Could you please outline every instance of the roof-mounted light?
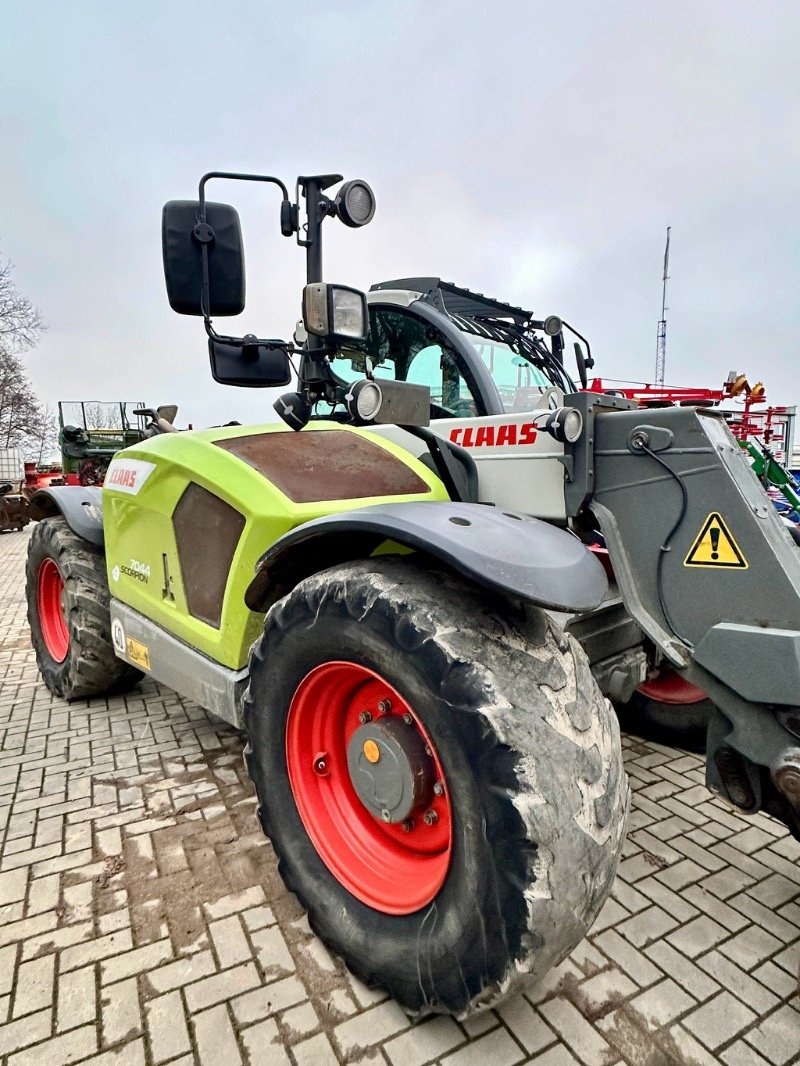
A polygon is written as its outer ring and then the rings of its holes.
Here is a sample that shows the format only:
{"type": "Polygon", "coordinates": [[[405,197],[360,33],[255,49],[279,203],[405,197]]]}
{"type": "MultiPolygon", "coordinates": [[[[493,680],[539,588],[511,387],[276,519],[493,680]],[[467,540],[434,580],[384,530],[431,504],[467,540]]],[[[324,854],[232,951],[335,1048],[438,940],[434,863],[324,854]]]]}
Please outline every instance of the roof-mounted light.
{"type": "Polygon", "coordinates": [[[359,178],[344,183],[337,192],[334,203],[337,215],[344,224],[351,228],[359,228],[369,223],[374,216],[376,204],[374,194],[368,184],[359,178]]]}

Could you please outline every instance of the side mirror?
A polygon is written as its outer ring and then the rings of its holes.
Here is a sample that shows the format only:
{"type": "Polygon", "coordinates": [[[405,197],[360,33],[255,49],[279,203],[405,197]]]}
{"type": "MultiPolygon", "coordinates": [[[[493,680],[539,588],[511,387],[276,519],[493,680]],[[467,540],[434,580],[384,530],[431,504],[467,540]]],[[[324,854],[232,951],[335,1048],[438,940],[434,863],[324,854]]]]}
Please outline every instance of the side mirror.
{"type": "Polygon", "coordinates": [[[231,205],[205,202],[205,222],[201,221],[199,201],[173,200],[164,205],[162,217],[162,246],[165,277],[170,306],[178,313],[201,316],[204,311],[210,316],[231,316],[241,313],[245,305],[244,251],[238,213],[231,205]],[[204,247],[208,258],[208,305],[204,310],[202,301],[204,276],[203,263],[204,247]]]}
{"type": "Polygon", "coordinates": [[[157,415],[174,426],[177,416],[178,409],[177,405],[160,405],[157,409],[157,415]]]}
{"type": "Polygon", "coordinates": [[[574,349],[579,378],[583,389],[586,390],[588,386],[587,362],[580,344],[576,341],[574,344],[574,349]]]}
{"type": "Polygon", "coordinates": [[[231,343],[231,338],[222,339],[209,338],[209,348],[212,378],[220,384],[242,387],[262,388],[284,386],[291,380],[291,366],[286,348],[276,347],[248,335],[238,343],[231,343]]]}

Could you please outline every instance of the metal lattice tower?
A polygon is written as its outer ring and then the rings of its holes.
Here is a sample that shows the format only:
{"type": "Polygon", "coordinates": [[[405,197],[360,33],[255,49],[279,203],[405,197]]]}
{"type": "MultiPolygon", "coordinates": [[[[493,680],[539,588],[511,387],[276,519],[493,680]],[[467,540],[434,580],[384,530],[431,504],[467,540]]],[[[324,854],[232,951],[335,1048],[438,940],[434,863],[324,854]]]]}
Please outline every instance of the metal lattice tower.
{"type": "Polygon", "coordinates": [[[667,226],[667,231],[663,271],[662,304],[662,314],[658,324],[657,341],[657,349],[655,383],[658,387],[664,384],[666,354],[666,296],[668,276],[670,237],[671,227],[667,226]]]}

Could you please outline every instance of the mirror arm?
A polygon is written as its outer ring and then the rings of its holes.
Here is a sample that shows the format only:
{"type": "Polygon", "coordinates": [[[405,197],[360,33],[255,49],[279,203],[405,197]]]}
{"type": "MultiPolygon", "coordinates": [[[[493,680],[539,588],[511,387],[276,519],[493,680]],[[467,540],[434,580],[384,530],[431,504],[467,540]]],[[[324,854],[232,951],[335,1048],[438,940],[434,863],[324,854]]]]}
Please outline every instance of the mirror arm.
{"type": "Polygon", "coordinates": [[[585,344],[587,351],[586,366],[591,369],[594,365],[594,361],[591,355],[591,349],[588,340],[583,336],[573,327],[569,323],[562,319],[562,324],[585,344]]]}
{"type": "Polygon", "coordinates": [[[210,318],[205,317],[204,321],[207,335],[211,340],[225,344],[245,348],[253,346],[258,346],[273,350],[283,350],[289,355],[295,354],[300,350],[290,342],[279,339],[268,339],[258,338],[254,335],[250,334],[240,337],[218,334],[214,329],[210,318]]]}
{"type": "Polygon", "coordinates": [[[217,334],[213,326],[211,318],[204,314],[204,324],[206,333],[209,338],[215,341],[244,348],[251,345],[257,345],[265,347],[271,350],[284,350],[290,355],[295,354],[301,350],[291,343],[280,339],[263,339],[251,334],[240,337],[217,334]]]}
{"type": "Polygon", "coordinates": [[[206,224],[205,195],[205,186],[208,181],[215,178],[234,180],[251,181],[274,184],[281,190],[284,204],[289,202],[288,188],[280,179],[270,176],[216,171],[206,173],[199,182],[198,195],[199,203],[198,222],[193,235],[201,245],[203,282],[201,297],[201,308],[208,333],[210,326],[210,320],[208,313],[210,290],[208,255],[209,245],[214,237],[213,230],[206,224]]]}
{"type": "Polygon", "coordinates": [[[232,180],[253,181],[275,184],[281,191],[284,202],[289,200],[288,190],[285,184],[277,177],[228,172],[209,172],[202,177],[199,184],[199,196],[201,221],[205,221],[205,185],[210,179],[219,178],[232,180]]]}

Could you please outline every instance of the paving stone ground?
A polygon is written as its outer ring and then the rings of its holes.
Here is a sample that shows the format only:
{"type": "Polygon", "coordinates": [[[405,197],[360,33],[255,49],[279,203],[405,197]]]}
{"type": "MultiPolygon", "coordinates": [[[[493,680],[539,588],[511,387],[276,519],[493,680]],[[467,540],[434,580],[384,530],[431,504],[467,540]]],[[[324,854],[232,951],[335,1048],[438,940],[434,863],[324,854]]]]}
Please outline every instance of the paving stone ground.
{"type": "Polygon", "coordinates": [[[354,980],[311,933],[302,912],[277,875],[275,856],[256,823],[253,791],[243,769],[241,738],[200,708],[148,680],[127,697],[68,704],[51,696],[37,676],[25,618],[23,572],[27,534],[0,535],[0,1066],[183,1064],[324,1066],[354,1062],[395,1066],[503,1066],[534,1061],[539,1066],[708,1066],[783,1066],[800,1061],[800,1006],[796,986],[800,951],[800,846],[767,817],[739,818],[706,792],[700,758],[625,736],[626,762],[634,792],[629,836],[615,888],[589,936],[540,988],[462,1025],[444,1016],[413,1025],[396,1004],[354,980]]]}

